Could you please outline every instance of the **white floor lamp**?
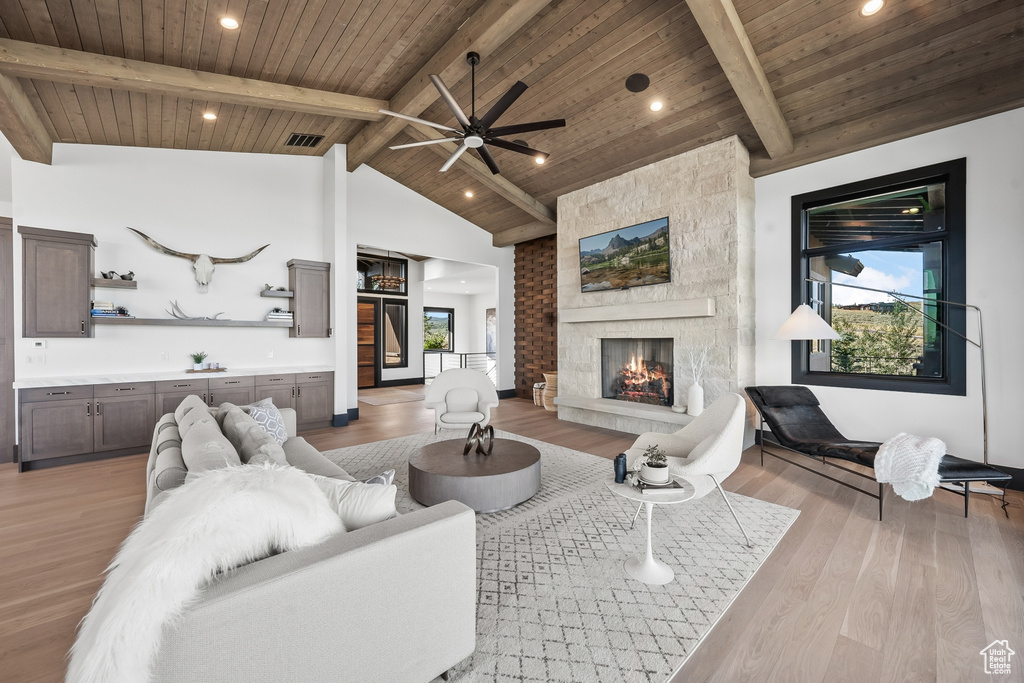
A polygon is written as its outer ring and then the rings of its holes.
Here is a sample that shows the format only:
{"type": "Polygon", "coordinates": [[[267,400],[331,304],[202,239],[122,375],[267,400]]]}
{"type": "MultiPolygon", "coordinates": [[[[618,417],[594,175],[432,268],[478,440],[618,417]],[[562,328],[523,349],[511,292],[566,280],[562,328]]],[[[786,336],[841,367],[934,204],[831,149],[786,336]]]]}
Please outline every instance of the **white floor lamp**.
{"type": "MultiPolygon", "coordinates": [[[[932,317],[922,310],[921,314],[930,321],[953,333],[978,349],[980,354],[983,436],[983,456],[985,465],[989,465],[988,444],[988,424],[986,378],[981,308],[971,304],[929,298],[921,296],[843,283],[806,278],[805,281],[822,285],[843,287],[886,294],[909,308],[906,299],[916,299],[932,303],[946,304],[973,310],[977,313],[978,325],[978,337],[977,342],[947,324],[932,317]]],[[[779,329],[774,338],[779,339],[792,340],[841,339],[840,335],[807,304],[800,304],[797,308],[779,329]]],[[[971,488],[975,490],[987,492],[989,487],[994,492],[1002,492],[992,486],[979,489],[971,488]]]]}

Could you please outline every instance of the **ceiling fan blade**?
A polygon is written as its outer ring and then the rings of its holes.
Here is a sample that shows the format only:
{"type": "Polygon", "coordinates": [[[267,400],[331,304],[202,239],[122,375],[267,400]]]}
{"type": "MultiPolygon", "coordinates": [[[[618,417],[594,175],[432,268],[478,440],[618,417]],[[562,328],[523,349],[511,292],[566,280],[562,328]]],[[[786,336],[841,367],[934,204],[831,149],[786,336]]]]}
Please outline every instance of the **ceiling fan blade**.
{"type": "Polygon", "coordinates": [[[517,81],[491,108],[480,120],[481,125],[486,131],[523,93],[529,87],[521,81],[517,81]]]}
{"type": "Polygon", "coordinates": [[[485,144],[493,145],[497,147],[517,152],[535,157],[541,157],[546,159],[550,154],[517,143],[496,139],[487,139],[485,144]]]}
{"type": "Polygon", "coordinates": [[[448,170],[469,147],[463,142],[459,147],[449,158],[441,168],[439,172],[444,172],[448,170]]]}
{"type": "Polygon", "coordinates": [[[501,173],[495,161],[490,153],[484,145],[476,149],[477,152],[488,167],[492,174],[497,175],[501,173]]]}
{"type": "Polygon", "coordinates": [[[565,119],[558,119],[538,122],[519,124],[495,128],[490,129],[487,133],[489,137],[497,137],[515,134],[537,131],[561,127],[565,127],[566,123],[565,119]]]}
{"type": "Polygon", "coordinates": [[[463,132],[451,127],[422,119],[379,108],[378,112],[391,116],[425,125],[443,130],[459,133],[463,132]]]}
{"type": "Polygon", "coordinates": [[[469,128],[471,124],[469,120],[461,109],[454,97],[450,92],[438,74],[430,74],[429,77],[435,86],[442,98],[452,111],[459,123],[465,128],[469,128]]]}
{"type": "Polygon", "coordinates": [[[395,150],[417,147],[443,143],[452,141],[461,142],[462,138],[440,138],[437,139],[392,146],[388,149],[395,150]]]}

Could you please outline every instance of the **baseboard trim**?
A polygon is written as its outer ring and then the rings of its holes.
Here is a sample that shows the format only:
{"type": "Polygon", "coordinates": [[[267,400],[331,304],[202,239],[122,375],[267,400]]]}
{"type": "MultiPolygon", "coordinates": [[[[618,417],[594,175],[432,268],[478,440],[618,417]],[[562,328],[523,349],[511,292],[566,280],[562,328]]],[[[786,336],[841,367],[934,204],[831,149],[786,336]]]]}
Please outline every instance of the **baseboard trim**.
{"type": "Polygon", "coordinates": [[[348,426],[349,422],[349,418],[347,414],[335,414],[332,418],[331,426],[335,428],[343,427],[348,426]]]}
{"type": "Polygon", "coordinates": [[[146,453],[146,446],[103,452],[92,453],[18,462],[19,472],[32,471],[72,464],[82,463],[132,455],[141,455],[146,453]]]}
{"type": "Polygon", "coordinates": [[[417,378],[410,378],[390,380],[382,380],[377,384],[377,388],[396,387],[400,386],[423,385],[425,382],[423,377],[419,377],[417,378]]]}
{"type": "Polygon", "coordinates": [[[497,392],[499,400],[500,399],[516,398],[516,389],[507,389],[505,390],[498,390],[497,392]]]}

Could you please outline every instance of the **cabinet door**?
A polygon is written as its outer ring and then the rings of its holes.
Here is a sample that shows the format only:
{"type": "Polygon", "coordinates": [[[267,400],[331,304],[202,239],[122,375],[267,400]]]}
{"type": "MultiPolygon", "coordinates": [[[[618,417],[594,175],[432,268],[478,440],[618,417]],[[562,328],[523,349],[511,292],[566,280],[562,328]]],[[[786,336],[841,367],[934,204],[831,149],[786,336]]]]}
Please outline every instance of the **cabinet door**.
{"type": "MultiPolygon", "coordinates": [[[[21,407],[20,458],[24,461],[89,453],[93,451],[93,428],[92,401],[88,400],[63,400],[23,403],[21,407]]],[[[148,427],[154,427],[151,421],[148,427]]]]}
{"type": "Polygon", "coordinates": [[[215,407],[220,406],[222,403],[227,402],[240,406],[248,405],[253,402],[254,390],[254,386],[243,386],[241,387],[210,388],[210,394],[209,405],[215,407]]]}
{"type": "Polygon", "coordinates": [[[24,284],[23,337],[87,337],[92,335],[90,312],[90,288],[92,248],[90,243],[24,238],[24,284]]]}
{"type": "Polygon", "coordinates": [[[208,397],[208,393],[205,389],[201,391],[174,391],[158,392],[155,396],[155,420],[167,413],[173,413],[187,396],[194,394],[200,396],[205,403],[208,397]]]}
{"type": "Polygon", "coordinates": [[[277,408],[295,408],[295,400],[296,388],[294,383],[289,385],[260,386],[256,388],[254,400],[258,401],[269,397],[277,408]]]}
{"type": "Polygon", "coordinates": [[[329,424],[333,418],[333,383],[322,383],[320,384],[299,384],[296,388],[296,402],[297,424],[303,426],[320,423],[329,424]]]}
{"type": "Polygon", "coordinates": [[[289,333],[291,337],[324,338],[330,336],[330,264],[327,263],[289,260],[289,285],[294,294],[292,302],[294,324],[289,333]]]}
{"type": "Polygon", "coordinates": [[[94,438],[94,448],[96,452],[135,447],[143,448],[150,444],[155,422],[154,407],[156,397],[152,394],[95,398],[94,438]]]}

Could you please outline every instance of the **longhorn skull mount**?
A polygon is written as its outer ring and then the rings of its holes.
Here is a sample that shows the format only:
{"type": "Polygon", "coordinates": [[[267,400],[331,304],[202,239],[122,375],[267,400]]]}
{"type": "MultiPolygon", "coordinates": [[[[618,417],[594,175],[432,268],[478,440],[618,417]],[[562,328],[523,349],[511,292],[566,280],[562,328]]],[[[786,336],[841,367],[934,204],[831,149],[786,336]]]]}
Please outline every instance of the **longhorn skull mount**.
{"type": "Polygon", "coordinates": [[[158,251],[168,255],[191,260],[200,292],[207,292],[216,264],[241,263],[249,261],[270,245],[267,244],[242,257],[230,258],[212,257],[206,254],[198,254],[181,252],[167,248],[145,234],[130,227],[126,228],[138,235],[151,246],[158,251]]]}

